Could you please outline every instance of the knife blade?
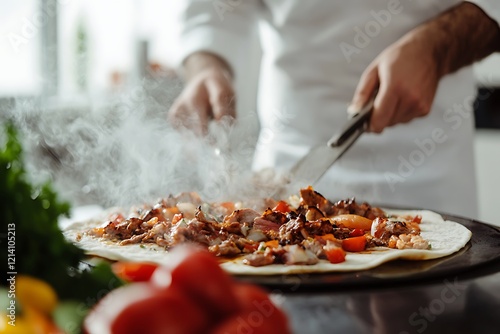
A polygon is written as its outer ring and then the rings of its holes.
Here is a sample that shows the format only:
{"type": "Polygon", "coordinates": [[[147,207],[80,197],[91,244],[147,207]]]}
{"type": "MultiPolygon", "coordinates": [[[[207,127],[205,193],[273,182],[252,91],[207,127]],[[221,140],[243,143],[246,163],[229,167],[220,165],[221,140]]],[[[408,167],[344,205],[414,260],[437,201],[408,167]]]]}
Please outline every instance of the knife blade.
{"type": "Polygon", "coordinates": [[[366,105],[353,115],[339,133],[331,137],[329,141],[325,144],[314,147],[301,159],[292,167],[287,177],[288,183],[274,194],[273,198],[281,198],[294,192],[299,188],[315,184],[337,160],[341,158],[343,155],[367,129],[373,108],[374,98],[372,98],[366,105]]]}

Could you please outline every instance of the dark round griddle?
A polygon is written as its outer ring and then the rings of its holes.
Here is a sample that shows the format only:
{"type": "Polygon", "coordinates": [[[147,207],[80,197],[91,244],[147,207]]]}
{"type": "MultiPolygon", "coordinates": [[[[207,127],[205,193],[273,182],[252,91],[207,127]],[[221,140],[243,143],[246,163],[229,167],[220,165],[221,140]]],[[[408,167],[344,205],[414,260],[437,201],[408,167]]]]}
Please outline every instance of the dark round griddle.
{"type": "Polygon", "coordinates": [[[485,268],[500,263],[500,228],[489,225],[473,220],[442,213],[443,219],[454,221],[467,227],[472,233],[472,237],[465,247],[456,253],[440,259],[419,261],[398,260],[386,263],[378,267],[364,271],[318,274],[277,275],[265,276],[252,276],[248,275],[235,276],[237,280],[259,284],[269,289],[281,292],[295,292],[307,290],[336,290],[376,288],[390,287],[412,284],[422,284],[464,274],[474,277],[480,276],[485,268]]]}

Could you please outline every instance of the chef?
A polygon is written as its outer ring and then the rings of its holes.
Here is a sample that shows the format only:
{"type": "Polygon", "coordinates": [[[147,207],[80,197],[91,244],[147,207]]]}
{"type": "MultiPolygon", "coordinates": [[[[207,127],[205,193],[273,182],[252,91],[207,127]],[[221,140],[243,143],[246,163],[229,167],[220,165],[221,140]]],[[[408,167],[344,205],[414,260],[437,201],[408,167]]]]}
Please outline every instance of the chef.
{"type": "Polygon", "coordinates": [[[329,198],[338,199],[354,196],[359,200],[405,207],[420,207],[477,218],[476,191],[473,146],[474,127],[472,105],[476,95],[470,64],[500,50],[500,6],[497,1],[479,0],[469,1],[447,0],[357,0],[349,1],[329,0],[184,0],[180,61],[187,82],[185,88],[170,110],[169,117],[174,124],[188,127],[199,133],[206,133],[208,122],[236,116],[234,80],[250,47],[248,37],[252,29],[257,29],[262,52],[258,90],[258,109],[261,131],[254,158],[254,170],[270,167],[286,171],[313,147],[324,143],[347,122],[347,109],[354,113],[377,92],[369,129],[343,157],[335,163],[315,187],[329,198]]]}

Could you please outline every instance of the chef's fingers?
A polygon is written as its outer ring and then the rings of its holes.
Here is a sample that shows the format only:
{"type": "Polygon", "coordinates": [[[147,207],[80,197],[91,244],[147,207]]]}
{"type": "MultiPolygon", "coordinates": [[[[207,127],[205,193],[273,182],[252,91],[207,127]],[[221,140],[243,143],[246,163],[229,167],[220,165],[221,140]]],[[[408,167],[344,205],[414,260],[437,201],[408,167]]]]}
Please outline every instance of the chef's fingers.
{"type": "Polygon", "coordinates": [[[177,246],[169,255],[169,260],[168,265],[160,267],[154,273],[151,280],[154,285],[160,288],[167,288],[181,291],[192,300],[196,301],[201,306],[216,319],[220,317],[227,316],[239,311],[236,297],[230,288],[234,283],[231,277],[221,269],[218,262],[215,257],[206,251],[190,246],[177,246]]]}
{"type": "Polygon", "coordinates": [[[235,93],[231,83],[228,80],[228,79],[221,75],[221,76],[212,77],[208,79],[206,85],[207,89],[213,117],[215,120],[219,120],[223,119],[233,120],[236,116],[235,93]]]}
{"type": "Polygon", "coordinates": [[[378,67],[370,65],[363,73],[358,84],[351,103],[349,107],[348,106],[348,111],[350,114],[354,114],[360,110],[372,97],[379,84],[378,67]]]}
{"type": "Polygon", "coordinates": [[[385,127],[389,126],[394,116],[398,107],[399,97],[395,94],[388,75],[381,74],[379,90],[374,102],[374,107],[370,121],[369,130],[371,132],[377,133],[381,133],[385,127]]]}
{"type": "Polygon", "coordinates": [[[412,90],[406,90],[408,91],[403,91],[398,94],[400,97],[400,104],[389,125],[392,126],[401,123],[407,123],[418,117],[423,117],[429,114],[431,107],[432,102],[427,104],[422,97],[416,91],[412,90]]]}
{"type": "Polygon", "coordinates": [[[243,333],[266,334],[287,334],[291,332],[289,327],[287,318],[284,313],[273,304],[266,293],[261,289],[255,286],[248,284],[236,284],[233,288],[240,303],[241,307],[241,311],[233,316],[228,318],[213,330],[211,334],[232,334],[243,333]]]}
{"type": "Polygon", "coordinates": [[[176,101],[170,110],[168,116],[169,122],[177,129],[183,128],[190,129],[198,135],[206,135],[208,131],[208,127],[210,107],[206,92],[203,92],[204,88],[202,87],[198,87],[194,88],[191,88],[181,94],[181,95],[176,101]]]}

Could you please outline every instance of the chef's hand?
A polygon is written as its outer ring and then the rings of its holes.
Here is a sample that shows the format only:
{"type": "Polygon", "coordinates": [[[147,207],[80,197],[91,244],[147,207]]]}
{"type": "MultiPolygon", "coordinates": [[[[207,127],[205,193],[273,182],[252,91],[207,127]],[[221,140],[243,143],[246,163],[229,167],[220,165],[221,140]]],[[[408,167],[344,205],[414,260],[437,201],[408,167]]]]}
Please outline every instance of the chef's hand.
{"type": "Polygon", "coordinates": [[[369,128],[371,132],[381,133],[384,128],[400,123],[406,123],[415,118],[425,116],[430,112],[439,81],[444,76],[487,56],[495,51],[500,50],[500,29],[497,23],[475,5],[467,2],[463,2],[448,11],[412,30],[382,52],[368,67],[362,75],[353,98],[350,109],[354,111],[361,108],[371,97],[378,87],[378,93],[375,99],[374,108],[369,128]],[[474,29],[470,29],[470,22],[474,22],[474,29]]]}
{"type": "Polygon", "coordinates": [[[441,74],[432,55],[428,50],[428,43],[417,36],[412,32],[382,52],[368,67],[362,75],[350,108],[354,110],[361,108],[370,98],[378,87],[378,91],[374,103],[374,107],[369,128],[371,132],[380,133],[385,128],[400,123],[406,123],[417,117],[426,116],[430,111],[441,74]]]}
{"type": "Polygon", "coordinates": [[[174,103],[170,109],[168,118],[172,125],[177,128],[186,128],[192,130],[199,135],[203,135],[207,134],[208,128],[208,124],[212,119],[217,120],[226,119],[230,121],[235,118],[236,114],[235,109],[235,94],[232,82],[231,71],[227,63],[220,58],[212,54],[204,52],[199,52],[193,54],[186,59],[184,66],[187,83],[181,94],[174,103]]]}
{"type": "Polygon", "coordinates": [[[270,300],[265,292],[256,286],[234,282],[219,266],[217,260],[208,252],[189,247],[182,246],[173,250],[169,257],[169,264],[152,270],[150,265],[141,266],[136,264],[128,268],[121,266],[119,272],[127,278],[134,278],[141,282],[128,285],[113,291],[103,298],[85,319],[84,326],[87,334],[118,333],[122,334],[143,333],[153,334],[160,333],[200,333],[223,334],[239,333],[270,334],[285,334],[290,333],[285,315],[270,300]]]}

